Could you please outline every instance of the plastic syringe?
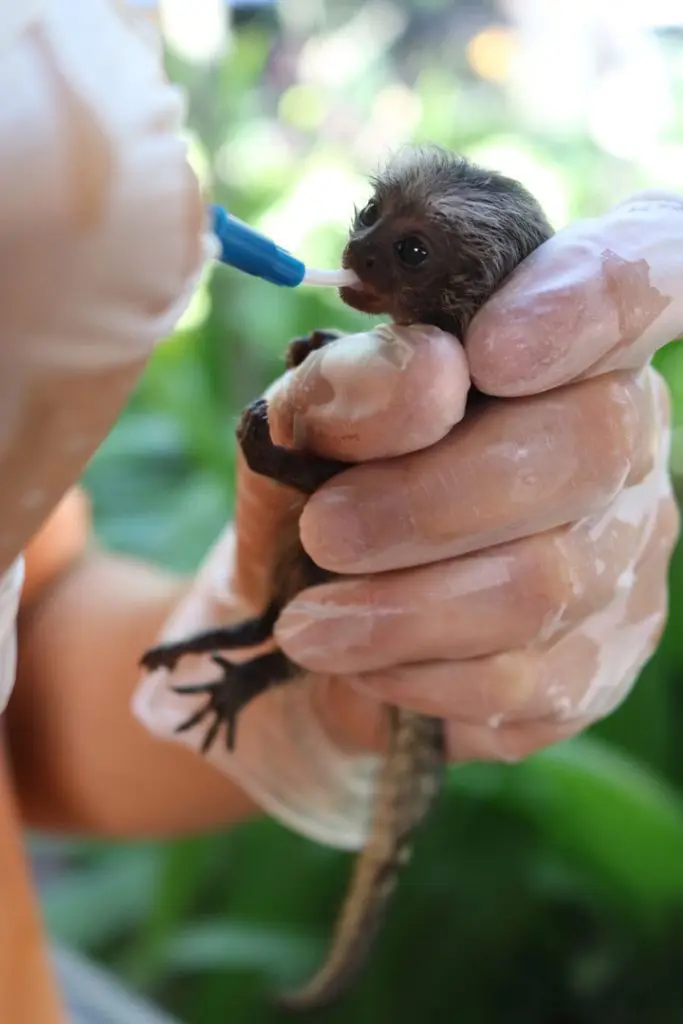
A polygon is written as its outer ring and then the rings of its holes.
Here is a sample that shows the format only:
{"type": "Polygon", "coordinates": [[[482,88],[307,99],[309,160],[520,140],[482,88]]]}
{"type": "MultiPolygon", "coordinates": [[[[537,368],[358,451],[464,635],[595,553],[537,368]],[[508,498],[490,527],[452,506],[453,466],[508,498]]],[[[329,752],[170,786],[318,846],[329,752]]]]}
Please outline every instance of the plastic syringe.
{"type": "Polygon", "coordinates": [[[305,264],[267,237],[231,215],[223,208],[217,205],[210,205],[209,210],[212,221],[212,229],[220,245],[219,261],[241,271],[280,286],[293,288],[303,284],[339,287],[343,285],[351,285],[357,282],[357,276],[351,270],[319,270],[306,268],[305,264]]]}

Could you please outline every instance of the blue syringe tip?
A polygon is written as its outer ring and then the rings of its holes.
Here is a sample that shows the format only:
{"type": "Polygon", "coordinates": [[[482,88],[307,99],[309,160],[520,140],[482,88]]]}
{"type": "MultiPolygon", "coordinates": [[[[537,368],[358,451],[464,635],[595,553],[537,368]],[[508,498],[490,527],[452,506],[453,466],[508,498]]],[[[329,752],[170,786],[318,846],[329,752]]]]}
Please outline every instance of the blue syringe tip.
{"type": "Polygon", "coordinates": [[[210,209],[213,230],[221,246],[220,261],[244,272],[284,287],[295,287],[302,283],[306,270],[305,265],[265,236],[230,215],[221,206],[211,205],[210,209]]]}

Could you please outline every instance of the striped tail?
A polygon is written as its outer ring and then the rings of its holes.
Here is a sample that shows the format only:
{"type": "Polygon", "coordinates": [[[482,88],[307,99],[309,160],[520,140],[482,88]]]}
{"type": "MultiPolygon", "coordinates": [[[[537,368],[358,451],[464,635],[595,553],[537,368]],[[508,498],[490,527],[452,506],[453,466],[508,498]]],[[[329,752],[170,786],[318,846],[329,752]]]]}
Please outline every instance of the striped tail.
{"type": "Polygon", "coordinates": [[[366,846],[358,858],[347,897],[338,920],[331,949],[326,962],[312,980],[299,990],[277,997],[277,1003],[281,1008],[295,1011],[320,1008],[339,998],[359,973],[373,944],[397,882],[400,869],[410,858],[412,833],[423,821],[442,785],[445,762],[445,739],[442,721],[407,710],[390,708],[389,750],[380,774],[370,835],[366,846]]]}

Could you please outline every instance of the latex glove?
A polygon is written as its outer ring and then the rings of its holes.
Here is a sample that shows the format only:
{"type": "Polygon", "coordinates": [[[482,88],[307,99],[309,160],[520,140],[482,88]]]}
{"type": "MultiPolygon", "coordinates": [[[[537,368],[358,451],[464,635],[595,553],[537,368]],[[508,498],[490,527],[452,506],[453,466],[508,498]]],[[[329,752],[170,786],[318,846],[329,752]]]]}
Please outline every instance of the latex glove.
{"type": "MultiPolygon", "coordinates": [[[[396,702],[446,719],[451,759],[517,759],[584,728],[620,703],[655,647],[667,613],[666,571],[679,523],[668,476],[669,416],[667,390],[647,359],[683,327],[683,199],[671,196],[627,202],[598,220],[580,223],[557,235],[520,268],[473,322],[466,343],[472,375],[480,390],[516,400],[494,402],[460,424],[469,379],[459,342],[435,330],[378,331],[341,340],[313,355],[271,390],[269,415],[275,440],[361,463],[328,483],[309,500],[299,521],[303,543],[315,562],[350,578],[313,588],[298,596],[279,617],[275,636],[287,655],[311,671],[307,684],[273,690],[244,712],[233,756],[219,742],[210,756],[220,769],[236,776],[273,813],[311,836],[343,846],[357,846],[365,834],[373,769],[350,745],[376,742],[381,702],[396,702]]],[[[267,598],[267,575],[280,519],[292,513],[292,497],[240,468],[236,528],[210,557],[188,604],[180,608],[164,639],[246,614],[234,609],[240,600],[257,610],[267,598]]],[[[136,709],[148,726],[166,736],[194,708],[190,698],[170,695],[166,673],[154,673],[141,691],[136,709]]],[[[181,662],[171,682],[204,681],[216,674],[206,662],[181,662]]],[[[183,741],[196,746],[204,728],[183,735],[183,741]]]]}
{"type": "Polygon", "coordinates": [[[210,249],[198,181],[189,167],[181,135],[184,110],[181,94],[164,80],[160,48],[151,27],[115,0],[30,0],[0,5],[0,254],[2,265],[0,292],[0,463],[0,712],[14,682],[14,622],[23,573],[21,551],[75,481],[114,423],[143,370],[156,342],[171,330],[189,300],[210,249]]]}

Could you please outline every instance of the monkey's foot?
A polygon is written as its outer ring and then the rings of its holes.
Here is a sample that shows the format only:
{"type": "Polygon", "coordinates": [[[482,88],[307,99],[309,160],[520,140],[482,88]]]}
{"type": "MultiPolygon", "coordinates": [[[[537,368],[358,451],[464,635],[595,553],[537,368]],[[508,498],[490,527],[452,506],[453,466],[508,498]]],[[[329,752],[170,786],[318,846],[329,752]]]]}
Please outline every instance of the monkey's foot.
{"type": "Polygon", "coordinates": [[[226,747],[232,752],[235,746],[237,718],[243,709],[254,699],[268,689],[287,682],[301,671],[289,661],[282,652],[278,651],[255,658],[247,663],[234,664],[216,654],[211,659],[222,669],[222,675],[219,679],[206,683],[172,686],[173,692],[183,695],[205,694],[207,698],[204,704],[175,729],[176,734],[188,731],[206,719],[211,719],[201,747],[202,754],[206,754],[214,742],[222,724],[226,725],[226,747]]]}
{"type": "Polygon", "coordinates": [[[267,400],[260,397],[244,410],[237,429],[237,438],[248,466],[253,472],[295,489],[304,494],[311,494],[327,481],[347,467],[345,463],[277,445],[272,442],[268,422],[267,400]]]}
{"type": "Polygon", "coordinates": [[[311,352],[319,349],[342,336],[342,332],[331,329],[319,329],[313,331],[310,335],[295,338],[289,344],[285,360],[287,369],[295,368],[303,362],[311,352]]]}
{"type": "Polygon", "coordinates": [[[222,650],[231,650],[259,645],[270,638],[281,606],[273,601],[262,615],[234,625],[203,631],[181,640],[155,646],[147,650],[141,659],[140,665],[149,671],[161,668],[173,670],[179,659],[186,655],[209,653],[222,650]]]}

